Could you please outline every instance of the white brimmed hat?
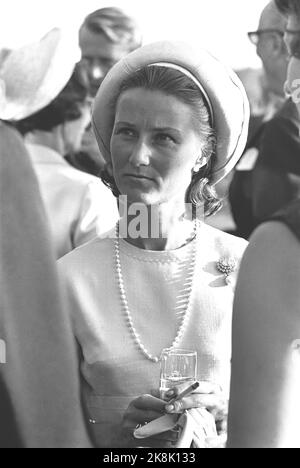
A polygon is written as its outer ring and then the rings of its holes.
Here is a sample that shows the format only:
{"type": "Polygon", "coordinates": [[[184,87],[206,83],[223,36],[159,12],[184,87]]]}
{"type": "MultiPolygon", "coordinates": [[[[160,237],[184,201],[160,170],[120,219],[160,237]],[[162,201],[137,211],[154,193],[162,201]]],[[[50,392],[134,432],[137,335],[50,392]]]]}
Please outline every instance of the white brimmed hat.
{"type": "Polygon", "coordinates": [[[55,27],[39,41],[11,51],[0,63],[0,119],[5,120],[20,120],[33,114],[45,107],[56,97],[65,86],[70,78],[74,69],[76,62],[80,59],[80,55],[77,38],[69,33],[55,27]]]}
{"type": "Polygon", "coordinates": [[[163,41],[146,45],[134,51],[121,60],[112,68],[103,81],[96,96],[93,108],[93,126],[101,153],[107,162],[111,161],[110,148],[110,143],[114,122],[115,115],[114,104],[119,93],[122,82],[132,73],[145,66],[158,63],[177,67],[186,72],[196,82],[207,101],[217,138],[216,156],[212,169],[212,183],[217,183],[230,172],[241,156],[247,140],[249,117],[249,105],[245,90],[240,80],[232,70],[219,61],[204,49],[195,49],[186,43],[171,41],[163,41]]]}

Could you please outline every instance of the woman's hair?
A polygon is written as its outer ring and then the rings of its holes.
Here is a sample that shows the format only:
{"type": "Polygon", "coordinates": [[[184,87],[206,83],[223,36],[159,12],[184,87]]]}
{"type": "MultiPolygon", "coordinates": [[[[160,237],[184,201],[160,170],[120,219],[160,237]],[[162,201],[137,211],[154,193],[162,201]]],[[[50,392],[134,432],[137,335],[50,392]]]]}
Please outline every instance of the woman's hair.
{"type": "Polygon", "coordinates": [[[287,15],[291,15],[289,14],[296,15],[300,20],[300,4],[299,0],[275,0],[276,5],[278,9],[282,14],[287,15]]]}
{"type": "MultiPolygon", "coordinates": [[[[122,84],[114,106],[116,106],[119,97],[124,91],[135,88],[143,88],[148,90],[159,91],[175,97],[190,107],[193,113],[193,121],[195,130],[203,140],[202,156],[206,158],[207,164],[198,171],[193,173],[190,184],[186,193],[186,203],[192,203],[194,208],[204,205],[204,212],[207,216],[213,214],[220,208],[222,204],[210,182],[211,178],[211,168],[215,157],[216,141],[216,136],[211,124],[211,116],[209,112],[208,107],[198,86],[188,77],[176,69],[156,65],[145,67],[135,72],[126,79],[122,84]]],[[[114,180],[105,169],[101,175],[103,182],[110,187],[116,197],[119,193],[114,180]]]]}
{"type": "Polygon", "coordinates": [[[89,14],[85,19],[80,29],[79,34],[81,36],[83,29],[87,28],[90,31],[95,34],[103,34],[109,42],[117,44],[128,44],[128,52],[132,51],[141,46],[141,34],[138,26],[135,20],[120,9],[115,7],[106,7],[97,10],[89,14]]]}
{"type": "Polygon", "coordinates": [[[35,130],[50,131],[57,126],[65,122],[76,120],[82,116],[82,107],[89,95],[88,86],[88,79],[86,70],[82,64],[78,63],[75,68],[73,73],[70,79],[64,88],[52,102],[41,110],[30,116],[13,124],[24,136],[27,133],[35,130]]]}

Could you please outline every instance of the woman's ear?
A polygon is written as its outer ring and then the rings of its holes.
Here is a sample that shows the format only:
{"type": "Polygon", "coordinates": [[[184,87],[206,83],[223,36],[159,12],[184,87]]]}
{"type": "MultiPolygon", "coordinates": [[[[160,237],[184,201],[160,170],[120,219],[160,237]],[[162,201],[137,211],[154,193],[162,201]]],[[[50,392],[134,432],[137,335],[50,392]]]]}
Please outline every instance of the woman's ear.
{"type": "Polygon", "coordinates": [[[197,173],[201,168],[207,164],[207,158],[202,156],[201,157],[197,159],[193,169],[193,173],[197,173]]]}

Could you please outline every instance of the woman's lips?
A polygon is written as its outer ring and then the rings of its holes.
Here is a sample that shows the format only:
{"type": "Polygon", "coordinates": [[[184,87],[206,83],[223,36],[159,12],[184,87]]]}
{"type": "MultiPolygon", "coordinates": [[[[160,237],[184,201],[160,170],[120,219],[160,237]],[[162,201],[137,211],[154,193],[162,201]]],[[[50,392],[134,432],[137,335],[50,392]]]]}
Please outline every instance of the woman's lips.
{"type": "Polygon", "coordinates": [[[137,174],[131,174],[129,173],[124,175],[127,177],[128,177],[141,180],[148,180],[152,181],[155,180],[145,175],[137,174]]]}

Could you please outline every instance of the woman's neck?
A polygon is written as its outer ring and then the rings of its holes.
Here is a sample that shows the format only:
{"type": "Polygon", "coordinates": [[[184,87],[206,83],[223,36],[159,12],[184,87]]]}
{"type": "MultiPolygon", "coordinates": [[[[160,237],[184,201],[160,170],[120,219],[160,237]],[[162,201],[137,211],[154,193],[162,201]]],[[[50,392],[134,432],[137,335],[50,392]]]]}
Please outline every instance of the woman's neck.
{"type": "Polygon", "coordinates": [[[141,249],[158,251],[178,249],[191,240],[195,236],[194,225],[191,215],[185,211],[185,205],[165,203],[166,204],[147,206],[143,204],[134,204],[135,210],[132,209],[133,205],[129,204],[121,214],[119,229],[120,236],[124,238],[127,242],[141,249]]]}

